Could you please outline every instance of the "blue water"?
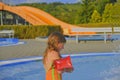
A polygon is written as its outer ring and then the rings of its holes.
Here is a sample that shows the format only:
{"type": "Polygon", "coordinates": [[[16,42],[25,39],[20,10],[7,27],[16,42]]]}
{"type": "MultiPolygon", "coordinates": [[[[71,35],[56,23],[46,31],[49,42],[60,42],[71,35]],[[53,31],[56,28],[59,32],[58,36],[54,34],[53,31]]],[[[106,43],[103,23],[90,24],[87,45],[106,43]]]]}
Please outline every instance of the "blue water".
{"type": "Polygon", "coordinates": [[[26,43],[18,40],[20,39],[16,38],[0,38],[0,47],[8,46],[12,46],[21,44],[25,44],[26,43]]]}
{"type": "MultiPolygon", "coordinates": [[[[98,53],[94,55],[91,55],[90,53],[86,55],[79,54],[75,55],[71,55],[72,59],[72,62],[74,67],[74,71],[71,73],[64,73],[63,76],[63,80],[120,80],[120,54],[112,53],[108,54],[102,53],[98,53]]],[[[0,80],[45,80],[45,72],[43,66],[42,61],[29,61],[31,62],[26,62],[22,63],[12,64],[1,66],[0,67],[0,80]]]]}

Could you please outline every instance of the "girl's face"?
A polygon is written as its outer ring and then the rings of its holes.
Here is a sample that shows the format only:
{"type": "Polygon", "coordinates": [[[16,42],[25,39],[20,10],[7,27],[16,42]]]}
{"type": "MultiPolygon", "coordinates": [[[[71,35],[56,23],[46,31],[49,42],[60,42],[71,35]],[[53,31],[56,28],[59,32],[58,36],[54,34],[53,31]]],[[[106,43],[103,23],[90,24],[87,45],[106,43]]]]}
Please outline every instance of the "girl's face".
{"type": "Polygon", "coordinates": [[[64,49],[64,43],[59,43],[58,45],[58,49],[59,51],[63,49],[64,49]]]}

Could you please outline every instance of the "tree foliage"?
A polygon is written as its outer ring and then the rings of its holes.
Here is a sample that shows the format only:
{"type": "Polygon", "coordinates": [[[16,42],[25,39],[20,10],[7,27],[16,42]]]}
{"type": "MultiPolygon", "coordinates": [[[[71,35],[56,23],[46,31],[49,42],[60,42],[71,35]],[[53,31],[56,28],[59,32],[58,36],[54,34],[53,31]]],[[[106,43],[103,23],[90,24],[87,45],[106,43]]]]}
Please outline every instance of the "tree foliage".
{"type": "Polygon", "coordinates": [[[105,7],[105,9],[102,16],[102,22],[106,22],[110,23],[112,18],[112,14],[110,13],[112,13],[113,5],[111,4],[107,4],[105,7]]]}
{"type": "Polygon", "coordinates": [[[91,23],[91,22],[94,23],[101,23],[99,22],[108,23],[113,22],[113,20],[115,20],[119,21],[117,17],[120,15],[119,13],[120,7],[119,9],[120,4],[120,0],[82,0],[82,2],[75,3],[71,4],[66,4],[58,2],[50,3],[38,3],[26,4],[22,4],[20,5],[25,5],[35,7],[45,11],[46,12],[52,15],[62,21],[72,24],[76,24],[91,23]]]}
{"type": "Polygon", "coordinates": [[[99,13],[98,14],[97,10],[94,10],[93,15],[92,13],[90,22],[93,23],[100,23],[101,21],[101,17],[99,13]]]}

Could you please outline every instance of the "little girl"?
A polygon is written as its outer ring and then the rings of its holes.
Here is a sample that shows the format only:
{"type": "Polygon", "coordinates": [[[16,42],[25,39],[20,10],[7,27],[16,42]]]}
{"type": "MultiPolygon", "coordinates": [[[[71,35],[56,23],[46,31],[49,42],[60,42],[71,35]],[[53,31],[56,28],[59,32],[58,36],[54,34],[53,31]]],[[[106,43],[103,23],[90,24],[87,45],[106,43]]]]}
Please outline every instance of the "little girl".
{"type": "Polygon", "coordinates": [[[64,44],[66,43],[66,39],[65,39],[64,35],[59,32],[54,32],[51,34],[50,35],[48,38],[48,44],[47,42],[48,45],[44,53],[43,60],[44,67],[46,72],[46,80],[62,80],[62,73],[65,72],[70,72],[74,69],[66,69],[59,71],[57,71],[54,67],[54,63],[53,65],[54,60],[62,58],[60,54],[60,52],[63,48],[64,50],[64,44]]]}

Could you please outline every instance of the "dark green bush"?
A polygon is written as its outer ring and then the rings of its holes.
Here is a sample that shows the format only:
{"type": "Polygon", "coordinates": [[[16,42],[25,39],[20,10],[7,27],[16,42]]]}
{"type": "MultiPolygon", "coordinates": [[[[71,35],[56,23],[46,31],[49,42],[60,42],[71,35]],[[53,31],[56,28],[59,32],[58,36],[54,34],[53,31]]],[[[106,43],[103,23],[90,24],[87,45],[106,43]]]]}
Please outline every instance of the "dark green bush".
{"type": "Polygon", "coordinates": [[[0,26],[0,30],[7,30],[5,29],[9,30],[13,29],[15,32],[15,37],[21,39],[33,39],[37,37],[46,37],[47,36],[52,32],[56,31],[63,32],[60,26],[58,25],[41,25],[35,26],[29,25],[31,26],[27,25],[27,26],[22,25],[16,26],[6,25],[4,26],[0,26]]]}

